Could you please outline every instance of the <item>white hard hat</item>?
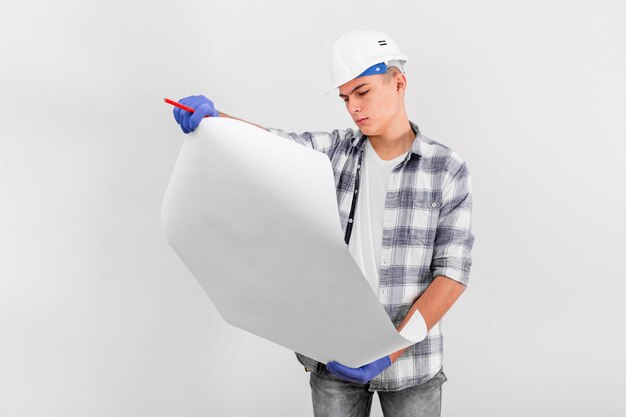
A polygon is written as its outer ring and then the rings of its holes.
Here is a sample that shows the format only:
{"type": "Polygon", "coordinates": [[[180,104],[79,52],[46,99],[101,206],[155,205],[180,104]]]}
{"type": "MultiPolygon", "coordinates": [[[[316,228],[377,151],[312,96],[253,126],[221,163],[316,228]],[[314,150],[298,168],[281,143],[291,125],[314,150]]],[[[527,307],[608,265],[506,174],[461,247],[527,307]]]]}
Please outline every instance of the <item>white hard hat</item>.
{"type": "Polygon", "coordinates": [[[408,57],[402,53],[394,40],[385,33],[378,31],[351,31],[341,36],[335,43],[332,50],[330,66],[332,85],[327,94],[333,90],[359,76],[365,71],[376,64],[382,63],[389,65],[391,61],[402,70],[402,64],[408,61],[408,57]]]}

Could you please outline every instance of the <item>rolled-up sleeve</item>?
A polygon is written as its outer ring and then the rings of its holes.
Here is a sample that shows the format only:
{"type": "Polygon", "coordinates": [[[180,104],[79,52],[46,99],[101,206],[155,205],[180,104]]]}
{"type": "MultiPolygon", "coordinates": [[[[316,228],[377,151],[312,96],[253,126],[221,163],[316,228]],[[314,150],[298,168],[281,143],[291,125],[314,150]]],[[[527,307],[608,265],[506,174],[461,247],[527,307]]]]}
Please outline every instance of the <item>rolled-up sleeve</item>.
{"type": "Polygon", "coordinates": [[[299,133],[287,132],[283,130],[274,128],[267,128],[268,131],[282,137],[326,154],[330,159],[340,142],[340,141],[353,133],[351,129],[340,130],[338,129],[331,132],[309,132],[299,133]]]}
{"type": "Polygon", "coordinates": [[[474,236],[471,229],[472,199],[471,180],[467,165],[458,155],[453,154],[449,161],[443,182],[441,206],[435,240],[433,258],[431,266],[434,277],[442,275],[459,282],[464,285],[468,284],[472,259],[471,252],[474,241],[474,236]]]}

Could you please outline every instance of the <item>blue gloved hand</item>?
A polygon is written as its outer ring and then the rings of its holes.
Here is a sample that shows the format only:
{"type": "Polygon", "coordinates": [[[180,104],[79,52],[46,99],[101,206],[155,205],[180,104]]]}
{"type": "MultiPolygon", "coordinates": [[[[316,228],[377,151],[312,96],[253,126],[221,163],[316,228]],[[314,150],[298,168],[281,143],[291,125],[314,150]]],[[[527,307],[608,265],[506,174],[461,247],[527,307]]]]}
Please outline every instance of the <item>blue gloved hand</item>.
{"type": "Polygon", "coordinates": [[[368,382],[391,365],[391,361],[388,355],[377,360],[358,368],[353,368],[347,367],[337,362],[332,361],[327,364],[327,368],[332,374],[345,381],[364,384],[368,382]]]}
{"type": "Polygon", "coordinates": [[[178,101],[184,105],[192,108],[196,111],[192,113],[174,106],[173,114],[176,121],[181,127],[184,133],[189,133],[193,131],[197,128],[204,117],[208,116],[219,117],[219,113],[215,108],[214,103],[209,99],[202,95],[197,96],[188,96],[178,101]]]}

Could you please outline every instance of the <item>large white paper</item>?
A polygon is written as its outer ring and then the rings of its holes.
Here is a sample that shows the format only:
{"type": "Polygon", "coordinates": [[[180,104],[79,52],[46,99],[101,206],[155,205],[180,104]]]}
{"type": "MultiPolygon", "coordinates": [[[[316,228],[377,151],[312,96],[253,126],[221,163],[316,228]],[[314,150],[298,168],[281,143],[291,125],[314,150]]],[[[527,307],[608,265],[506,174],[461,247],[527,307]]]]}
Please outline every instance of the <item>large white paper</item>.
{"type": "Polygon", "coordinates": [[[199,282],[222,316],[228,323],[324,363],[333,360],[355,368],[414,343],[398,333],[345,246],[339,219],[333,174],[327,156],[248,124],[231,119],[210,118],[204,120],[195,132],[186,136],[163,202],[162,221],[167,240],[199,282]]]}

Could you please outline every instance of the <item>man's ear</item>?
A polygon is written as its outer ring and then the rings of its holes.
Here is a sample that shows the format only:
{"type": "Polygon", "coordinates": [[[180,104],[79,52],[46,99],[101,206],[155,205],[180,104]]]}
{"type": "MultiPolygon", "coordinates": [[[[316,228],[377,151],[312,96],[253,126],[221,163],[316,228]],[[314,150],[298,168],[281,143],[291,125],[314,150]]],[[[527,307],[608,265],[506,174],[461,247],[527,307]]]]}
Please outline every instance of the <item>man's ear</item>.
{"type": "Polygon", "coordinates": [[[395,78],[396,88],[397,92],[400,93],[404,94],[405,91],[407,86],[407,80],[405,74],[401,73],[398,73],[395,78]]]}

